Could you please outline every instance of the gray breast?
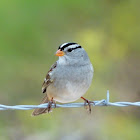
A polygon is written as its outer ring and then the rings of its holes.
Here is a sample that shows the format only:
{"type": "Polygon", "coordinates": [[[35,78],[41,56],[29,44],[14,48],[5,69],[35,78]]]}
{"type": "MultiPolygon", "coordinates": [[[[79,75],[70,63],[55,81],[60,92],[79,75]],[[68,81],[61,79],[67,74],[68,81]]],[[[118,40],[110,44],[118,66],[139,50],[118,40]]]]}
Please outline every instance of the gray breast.
{"type": "Polygon", "coordinates": [[[85,94],[85,93],[88,89],[92,81],[93,74],[93,70],[91,66],[91,64],[87,65],[84,65],[79,67],[77,66],[69,66],[63,65],[65,66],[57,67],[57,68],[52,77],[54,81],[51,89],[51,95],[56,96],[54,97],[56,101],[64,103],[67,102],[71,102],[76,100],[85,94]]]}

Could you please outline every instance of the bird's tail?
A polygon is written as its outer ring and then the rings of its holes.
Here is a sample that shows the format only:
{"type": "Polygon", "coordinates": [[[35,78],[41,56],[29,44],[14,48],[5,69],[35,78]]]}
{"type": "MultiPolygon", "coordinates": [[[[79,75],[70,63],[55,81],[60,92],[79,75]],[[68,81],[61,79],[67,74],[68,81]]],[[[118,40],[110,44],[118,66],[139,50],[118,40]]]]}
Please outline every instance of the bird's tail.
{"type": "MultiPolygon", "coordinates": [[[[48,108],[38,108],[34,110],[32,114],[32,116],[36,116],[44,113],[48,113],[48,108]]],[[[46,94],[45,97],[42,99],[41,104],[48,103],[49,101],[48,97],[47,96],[46,94]]]]}

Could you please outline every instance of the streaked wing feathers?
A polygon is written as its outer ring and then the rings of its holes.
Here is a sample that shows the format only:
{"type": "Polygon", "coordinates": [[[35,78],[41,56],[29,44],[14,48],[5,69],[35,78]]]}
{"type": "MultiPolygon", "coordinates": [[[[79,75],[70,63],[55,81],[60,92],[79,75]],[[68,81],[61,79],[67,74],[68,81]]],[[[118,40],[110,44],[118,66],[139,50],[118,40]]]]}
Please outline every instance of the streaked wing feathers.
{"type": "Polygon", "coordinates": [[[42,86],[42,92],[45,93],[48,86],[53,82],[51,78],[50,73],[56,68],[57,64],[57,62],[53,65],[52,65],[46,76],[46,78],[45,78],[43,83],[42,86]]]}

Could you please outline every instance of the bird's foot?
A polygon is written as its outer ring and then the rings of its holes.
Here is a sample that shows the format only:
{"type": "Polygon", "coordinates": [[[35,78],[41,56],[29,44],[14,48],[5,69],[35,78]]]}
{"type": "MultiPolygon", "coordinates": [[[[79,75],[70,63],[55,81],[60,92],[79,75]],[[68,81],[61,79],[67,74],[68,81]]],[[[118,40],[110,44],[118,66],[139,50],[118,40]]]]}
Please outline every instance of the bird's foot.
{"type": "Polygon", "coordinates": [[[56,108],[56,101],[52,100],[54,99],[52,97],[51,101],[48,102],[48,106],[47,109],[48,113],[51,112],[52,112],[52,104],[54,104],[54,108],[56,108]]]}
{"type": "Polygon", "coordinates": [[[80,98],[83,99],[85,101],[84,105],[86,109],[87,109],[90,114],[91,112],[91,104],[95,104],[94,105],[96,104],[92,101],[90,101],[86,99],[83,97],[80,98]],[[86,105],[87,104],[89,105],[86,105]]]}

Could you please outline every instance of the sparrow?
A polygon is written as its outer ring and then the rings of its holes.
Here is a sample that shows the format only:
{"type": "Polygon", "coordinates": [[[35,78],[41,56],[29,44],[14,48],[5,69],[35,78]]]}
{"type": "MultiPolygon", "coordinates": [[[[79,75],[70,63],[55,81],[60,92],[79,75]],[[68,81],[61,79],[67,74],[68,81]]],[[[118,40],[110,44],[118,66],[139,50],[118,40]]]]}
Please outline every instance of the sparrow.
{"type": "Polygon", "coordinates": [[[83,96],[86,92],[90,86],[92,81],[94,70],[87,53],[86,52],[79,44],[75,43],[68,42],[60,45],[55,55],[59,57],[59,59],[52,65],[45,78],[42,87],[42,91],[45,95],[43,99],[42,100],[41,104],[48,103],[48,107],[46,108],[38,108],[33,111],[32,115],[35,116],[46,113],[48,113],[52,110],[51,106],[53,103],[56,104],[56,102],[62,103],[66,103],[73,102],[81,98],[89,105],[89,111],[91,112],[90,101],[84,98],[83,96]]]}

